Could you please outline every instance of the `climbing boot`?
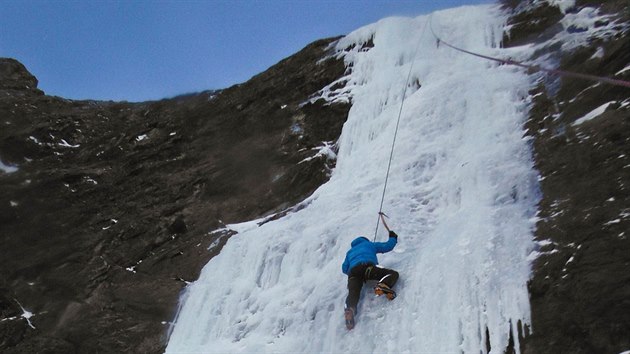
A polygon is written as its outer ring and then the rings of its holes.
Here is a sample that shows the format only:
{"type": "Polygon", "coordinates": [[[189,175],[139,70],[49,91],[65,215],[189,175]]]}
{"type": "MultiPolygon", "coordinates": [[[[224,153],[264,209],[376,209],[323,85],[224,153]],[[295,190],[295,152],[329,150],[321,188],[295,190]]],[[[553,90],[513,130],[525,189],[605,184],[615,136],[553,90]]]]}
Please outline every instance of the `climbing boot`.
{"type": "Polygon", "coordinates": [[[344,312],[344,315],[346,326],[348,330],[352,330],[354,328],[355,324],[354,315],[355,317],[355,310],[352,308],[346,308],[344,312]]]}
{"type": "Polygon", "coordinates": [[[386,295],[387,299],[391,301],[392,300],[396,297],[396,292],[387,285],[386,284],[381,282],[382,283],[379,283],[375,286],[374,291],[377,296],[386,295]]]}

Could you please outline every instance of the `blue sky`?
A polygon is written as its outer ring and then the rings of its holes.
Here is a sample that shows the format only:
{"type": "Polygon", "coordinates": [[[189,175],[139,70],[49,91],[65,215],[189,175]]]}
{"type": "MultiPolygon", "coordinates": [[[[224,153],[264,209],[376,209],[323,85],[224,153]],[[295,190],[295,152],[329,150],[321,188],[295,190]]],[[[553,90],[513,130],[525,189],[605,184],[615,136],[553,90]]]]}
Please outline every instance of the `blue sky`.
{"type": "Polygon", "coordinates": [[[18,59],[39,79],[39,87],[48,94],[74,99],[88,99],[140,101],[163,98],[196,91],[225,88],[247,80],[317,39],[345,34],[387,16],[415,16],[436,10],[470,4],[493,3],[489,0],[417,0],[413,1],[355,0],[298,0],[164,1],[132,0],[126,1],[0,0],[0,56],[18,59]]]}

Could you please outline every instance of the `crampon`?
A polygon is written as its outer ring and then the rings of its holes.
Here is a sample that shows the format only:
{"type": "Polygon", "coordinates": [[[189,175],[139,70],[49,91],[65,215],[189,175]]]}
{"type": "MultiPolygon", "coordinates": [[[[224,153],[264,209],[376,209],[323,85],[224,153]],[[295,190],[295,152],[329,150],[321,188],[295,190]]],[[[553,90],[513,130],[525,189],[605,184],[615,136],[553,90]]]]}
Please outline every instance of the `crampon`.
{"type": "Polygon", "coordinates": [[[385,295],[390,301],[396,298],[396,292],[384,283],[379,283],[375,286],[374,291],[377,296],[385,295]]]}
{"type": "Polygon", "coordinates": [[[354,315],[355,317],[355,311],[351,308],[346,308],[344,312],[344,316],[347,329],[350,330],[354,328],[355,324],[354,315]]]}

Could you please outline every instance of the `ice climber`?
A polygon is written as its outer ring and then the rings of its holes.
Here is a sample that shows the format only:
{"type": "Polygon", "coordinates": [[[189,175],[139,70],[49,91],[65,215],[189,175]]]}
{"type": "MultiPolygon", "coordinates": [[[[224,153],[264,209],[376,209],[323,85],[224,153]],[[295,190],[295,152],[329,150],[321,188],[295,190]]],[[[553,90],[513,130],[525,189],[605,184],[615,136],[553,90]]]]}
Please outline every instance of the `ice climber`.
{"type": "Polygon", "coordinates": [[[342,270],[344,274],[348,275],[348,283],[347,281],[348,294],[346,301],[344,314],[346,325],[349,330],[353,328],[355,323],[354,319],[357,312],[357,308],[363,283],[369,280],[376,280],[378,281],[374,289],[375,294],[379,296],[384,294],[389,300],[393,300],[397,296],[393,288],[400,275],[394,270],[376,266],[378,265],[377,253],[385,253],[391,251],[397,243],[397,234],[389,229],[383,217],[384,214],[380,213],[381,220],[389,233],[389,238],[387,242],[372,242],[364,237],[358,237],[351,242],[351,248],[347,253],[342,266],[342,270]]]}

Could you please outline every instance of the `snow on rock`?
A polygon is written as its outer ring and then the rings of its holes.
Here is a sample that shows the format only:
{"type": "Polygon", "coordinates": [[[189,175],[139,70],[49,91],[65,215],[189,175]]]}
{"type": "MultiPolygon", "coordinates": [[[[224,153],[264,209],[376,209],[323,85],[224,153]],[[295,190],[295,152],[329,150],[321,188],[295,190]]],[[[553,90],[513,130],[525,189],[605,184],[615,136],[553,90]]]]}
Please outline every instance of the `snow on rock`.
{"type": "Polygon", "coordinates": [[[79,144],[74,144],[76,145],[70,144],[64,139],[61,139],[61,142],[57,144],[60,146],[70,148],[76,148],[80,146],[79,144]]]}
{"type": "Polygon", "coordinates": [[[579,125],[585,122],[593,119],[605,112],[609,105],[615,103],[615,101],[610,101],[596,108],[584,116],[577,119],[571,124],[574,126],[579,125]]]}
{"type": "Polygon", "coordinates": [[[554,6],[558,7],[562,13],[566,14],[567,11],[575,6],[575,0],[549,0],[549,3],[554,6]]]}
{"type": "Polygon", "coordinates": [[[337,156],[334,150],[334,142],[323,142],[323,146],[318,146],[312,149],[318,152],[314,155],[306,158],[299,162],[298,164],[304,163],[317,158],[322,157],[326,158],[328,160],[335,160],[337,156]]]}
{"type": "MultiPolygon", "coordinates": [[[[548,68],[555,68],[557,64],[558,47],[562,52],[570,52],[579,47],[591,45],[594,38],[600,39],[604,41],[612,37],[620,31],[615,28],[621,24],[616,21],[614,15],[600,13],[600,10],[594,7],[584,7],[577,11],[565,12],[574,6],[575,1],[555,0],[550,0],[551,4],[557,6],[565,14],[560,21],[563,30],[558,32],[551,38],[536,44],[530,44],[519,47],[514,47],[505,51],[513,59],[526,62],[530,61],[533,53],[537,51],[544,52],[548,52],[535,60],[532,64],[548,68]],[[530,50],[525,50],[528,46],[530,50]]],[[[600,58],[604,53],[598,50],[594,54],[590,59],[600,58]]]]}
{"type": "Polygon", "coordinates": [[[602,47],[598,47],[598,48],[595,52],[590,58],[591,59],[599,59],[603,58],[605,53],[604,54],[604,49],[602,47]]]}
{"type": "Polygon", "coordinates": [[[619,71],[615,74],[615,76],[619,75],[627,71],[630,71],[630,65],[627,66],[623,69],[619,71]]]}
{"type": "Polygon", "coordinates": [[[11,173],[18,171],[18,167],[11,165],[9,165],[5,164],[1,159],[0,162],[0,171],[1,171],[8,174],[11,173]]]}
{"type": "Polygon", "coordinates": [[[134,139],[138,142],[142,141],[148,138],[148,135],[147,134],[143,134],[138,136],[134,139]]]}
{"type": "MultiPolygon", "coordinates": [[[[503,353],[512,334],[519,352],[517,323],[530,324],[530,309],[526,283],[531,275],[528,257],[534,248],[533,230],[539,191],[529,146],[523,136],[529,78],[519,69],[498,65],[436,45],[427,27],[428,15],[415,18],[389,18],[357,30],[339,41],[337,48],[351,67],[342,96],[353,103],[338,143],[337,163],[330,180],[311,196],[307,207],[267,223],[249,222],[227,227],[237,232],[201,272],[199,279],[186,288],[166,353],[364,352],[369,353],[486,353],[489,342],[493,353],[503,353]],[[360,235],[373,236],[394,130],[410,68],[412,82],[417,80],[423,85],[407,91],[384,206],[391,226],[400,236],[396,249],[379,257],[381,265],[398,270],[402,276],[396,286],[399,296],[392,302],[372,296],[371,286],[364,286],[355,329],[348,333],[342,320],[347,280],[340,267],[351,240],[360,235]],[[372,39],[375,46],[367,50],[360,45],[372,39]]],[[[498,43],[505,18],[496,7],[483,5],[442,11],[432,14],[433,28],[446,40],[473,51],[501,55],[498,43]]],[[[386,240],[382,227],[377,240],[386,240]]]]}
{"type": "Polygon", "coordinates": [[[19,305],[23,312],[21,316],[20,317],[25,319],[26,320],[28,325],[33,329],[36,329],[30,320],[34,315],[33,313],[25,309],[20,302],[16,299],[14,299],[18,305],[19,305]]]}
{"type": "Polygon", "coordinates": [[[561,43],[563,51],[568,51],[588,43],[589,38],[596,37],[605,38],[610,37],[617,32],[614,28],[615,23],[614,16],[601,14],[598,8],[591,7],[584,7],[579,12],[566,14],[560,22],[566,30],[555,36],[550,42],[561,43]],[[609,23],[606,25],[597,26],[597,23],[609,23]]]}

